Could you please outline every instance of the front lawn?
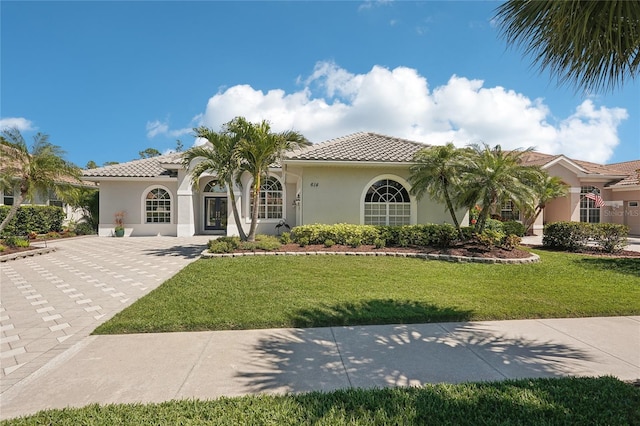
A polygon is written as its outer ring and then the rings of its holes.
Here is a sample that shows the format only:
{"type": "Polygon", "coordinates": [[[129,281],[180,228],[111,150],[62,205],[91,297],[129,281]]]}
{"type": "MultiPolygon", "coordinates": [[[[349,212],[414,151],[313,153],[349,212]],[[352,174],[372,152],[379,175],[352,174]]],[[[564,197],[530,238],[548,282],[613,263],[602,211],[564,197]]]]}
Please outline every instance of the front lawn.
{"type": "Polygon", "coordinates": [[[543,261],[535,264],[514,265],[459,263],[388,257],[333,256],[271,256],[205,259],[194,262],[158,288],[98,328],[96,334],[294,327],[311,327],[339,325],[439,322],[452,321],[633,315],[640,315],[640,259],[595,258],[583,255],[538,251],[543,261]]]}
{"type": "Polygon", "coordinates": [[[588,424],[617,425],[640,424],[640,390],[611,377],[596,378],[529,379],[489,383],[451,385],[447,384],[427,385],[419,388],[361,389],[342,390],[328,393],[313,392],[308,394],[273,396],[252,396],[237,398],[222,398],[210,401],[184,400],[145,405],[139,404],[125,404],[101,406],[95,404],[79,409],[47,410],[25,418],[10,420],[3,425],[117,425],[178,424],[201,425],[209,424],[248,425],[487,425],[501,424],[534,425],[584,425],[588,424]]]}

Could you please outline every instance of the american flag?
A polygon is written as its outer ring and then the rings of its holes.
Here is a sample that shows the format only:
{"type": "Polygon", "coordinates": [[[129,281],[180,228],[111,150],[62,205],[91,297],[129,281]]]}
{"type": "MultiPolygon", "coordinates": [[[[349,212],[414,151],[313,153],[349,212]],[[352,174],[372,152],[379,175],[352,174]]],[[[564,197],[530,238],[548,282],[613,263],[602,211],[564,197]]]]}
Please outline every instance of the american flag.
{"type": "Polygon", "coordinates": [[[600,208],[605,206],[605,203],[600,195],[593,192],[588,193],[584,195],[585,198],[593,200],[596,206],[600,208]]]}

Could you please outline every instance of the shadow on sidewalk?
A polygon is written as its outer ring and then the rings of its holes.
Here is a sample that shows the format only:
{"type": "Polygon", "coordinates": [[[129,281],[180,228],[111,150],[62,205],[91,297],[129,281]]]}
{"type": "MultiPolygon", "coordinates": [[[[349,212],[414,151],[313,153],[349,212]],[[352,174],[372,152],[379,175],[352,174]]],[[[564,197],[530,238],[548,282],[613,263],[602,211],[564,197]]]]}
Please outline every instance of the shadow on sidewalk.
{"type": "Polygon", "coordinates": [[[194,259],[199,258],[201,254],[206,248],[206,244],[189,244],[191,245],[174,246],[166,248],[148,249],[143,250],[142,253],[154,256],[167,257],[167,256],[180,257],[187,259],[194,259]]]}

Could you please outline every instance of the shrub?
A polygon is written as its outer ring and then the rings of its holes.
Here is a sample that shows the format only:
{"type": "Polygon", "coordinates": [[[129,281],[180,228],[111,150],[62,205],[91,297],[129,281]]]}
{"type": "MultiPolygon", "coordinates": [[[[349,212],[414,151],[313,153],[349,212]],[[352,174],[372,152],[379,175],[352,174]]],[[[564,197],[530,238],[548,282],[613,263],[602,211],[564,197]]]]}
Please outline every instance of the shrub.
{"type": "Polygon", "coordinates": [[[1,244],[0,245],[0,252],[4,252],[6,250],[6,246],[5,246],[1,244]]]}
{"type": "Polygon", "coordinates": [[[377,227],[370,225],[358,225],[341,223],[343,224],[327,225],[317,224],[297,226],[291,232],[292,241],[299,244],[301,238],[308,238],[308,244],[323,244],[325,240],[329,239],[333,240],[336,244],[347,245],[347,240],[353,237],[359,238],[363,244],[373,244],[374,239],[380,236],[377,227]]]}
{"type": "MultiPolygon", "coordinates": [[[[62,231],[62,223],[65,218],[64,212],[60,207],[52,206],[25,205],[19,207],[15,216],[7,225],[3,231],[3,235],[28,235],[31,231],[40,234],[45,234],[52,231],[62,231]]],[[[8,213],[10,206],[0,206],[0,222],[4,219],[8,213]]]]}
{"type": "Polygon", "coordinates": [[[8,236],[4,238],[4,244],[9,247],[16,248],[22,248],[29,247],[30,243],[28,239],[23,237],[17,236],[8,236]]]}
{"type": "Polygon", "coordinates": [[[505,233],[503,221],[502,223],[500,220],[489,218],[488,220],[487,218],[485,225],[485,229],[495,231],[501,233],[505,233]]]}
{"type": "Polygon", "coordinates": [[[239,248],[241,242],[239,237],[221,237],[217,239],[209,241],[208,246],[209,252],[214,253],[230,253],[234,251],[239,248]]]}
{"type": "Polygon", "coordinates": [[[300,247],[304,247],[308,245],[309,243],[309,238],[307,237],[301,237],[297,239],[297,243],[298,243],[300,247]]]}
{"type": "Polygon", "coordinates": [[[280,243],[284,245],[289,244],[292,242],[291,235],[289,232],[285,232],[281,234],[280,239],[280,243]]]}
{"type": "Polygon", "coordinates": [[[502,223],[503,231],[507,236],[511,235],[515,235],[519,237],[523,237],[526,231],[525,227],[522,223],[515,221],[507,221],[502,223]]]}
{"type": "Polygon", "coordinates": [[[330,239],[328,239],[324,241],[324,246],[328,248],[329,248],[335,245],[335,242],[332,240],[330,239]]]}
{"type": "Polygon", "coordinates": [[[87,222],[81,222],[76,225],[75,230],[76,234],[81,235],[92,235],[96,234],[96,230],[94,226],[87,222]]]}
{"type": "MultiPolygon", "coordinates": [[[[449,224],[443,224],[439,226],[437,234],[437,241],[435,244],[431,243],[431,245],[437,245],[444,248],[449,247],[453,241],[454,241],[458,238],[458,234],[457,230],[453,225],[449,224]]],[[[438,226],[437,224],[433,226],[438,226]]]]}
{"type": "Polygon", "coordinates": [[[46,232],[45,238],[48,239],[56,239],[61,238],[61,235],[57,232],[52,231],[47,233],[46,232]]]}
{"type": "Polygon", "coordinates": [[[594,235],[593,224],[581,222],[554,222],[544,226],[543,233],[543,246],[551,248],[555,248],[564,250],[575,251],[586,247],[590,236],[594,235]]]}
{"type": "Polygon", "coordinates": [[[512,250],[519,246],[522,240],[520,236],[513,234],[507,234],[503,239],[501,243],[502,247],[508,250],[512,250]]]}
{"type": "Polygon", "coordinates": [[[374,240],[374,245],[376,249],[381,249],[385,247],[386,245],[386,243],[384,239],[382,238],[376,238],[378,239],[374,240]]]}
{"type": "Polygon", "coordinates": [[[627,238],[629,231],[629,227],[625,225],[608,223],[599,223],[594,225],[594,239],[596,244],[604,251],[608,253],[614,253],[623,249],[627,244],[627,238]]]}
{"type": "Polygon", "coordinates": [[[362,245],[362,239],[356,236],[351,236],[353,237],[348,238],[346,242],[348,243],[346,244],[353,248],[356,248],[362,245]]]}
{"type": "Polygon", "coordinates": [[[503,233],[490,229],[486,229],[480,234],[476,234],[476,240],[481,244],[486,247],[491,249],[492,248],[501,245],[505,236],[503,233]]]}
{"type": "Polygon", "coordinates": [[[461,229],[464,241],[465,240],[469,240],[473,238],[475,230],[474,231],[474,227],[470,226],[466,226],[468,227],[461,227],[461,229]]]}
{"type": "Polygon", "coordinates": [[[262,250],[269,251],[273,251],[278,249],[282,246],[278,238],[273,236],[267,235],[257,235],[256,238],[256,248],[262,250]]]}

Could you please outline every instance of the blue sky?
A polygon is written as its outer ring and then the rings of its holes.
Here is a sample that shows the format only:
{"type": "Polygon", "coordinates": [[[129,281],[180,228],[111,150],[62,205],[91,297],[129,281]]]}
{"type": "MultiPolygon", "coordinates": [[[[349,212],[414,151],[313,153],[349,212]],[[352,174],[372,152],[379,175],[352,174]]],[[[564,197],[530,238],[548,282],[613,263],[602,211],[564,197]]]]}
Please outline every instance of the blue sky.
{"type": "Polygon", "coordinates": [[[215,129],[239,114],[253,121],[268,119],[275,130],[298,129],[314,143],[359,131],[370,131],[436,144],[452,141],[459,146],[481,142],[511,148],[534,146],[541,151],[602,163],[640,159],[640,81],[629,83],[612,93],[592,95],[557,86],[547,73],[540,73],[520,51],[507,48],[491,21],[498,2],[385,1],[381,2],[284,2],[144,1],[92,2],[18,1],[0,1],[1,27],[0,126],[17,126],[28,139],[38,131],[49,134],[52,142],[63,147],[69,160],[83,167],[87,162],[126,161],[138,158],[138,152],[150,146],[164,152],[174,148],[179,138],[187,148],[195,142],[190,129],[203,124],[215,129]]]}

